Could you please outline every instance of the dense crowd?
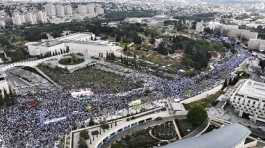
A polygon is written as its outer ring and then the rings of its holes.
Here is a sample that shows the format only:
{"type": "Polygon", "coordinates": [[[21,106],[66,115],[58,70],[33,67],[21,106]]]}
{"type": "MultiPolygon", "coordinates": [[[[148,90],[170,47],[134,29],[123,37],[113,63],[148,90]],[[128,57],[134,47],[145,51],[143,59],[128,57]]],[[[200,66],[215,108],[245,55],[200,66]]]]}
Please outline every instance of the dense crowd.
{"type": "Polygon", "coordinates": [[[206,89],[207,90],[208,90],[217,85],[235,70],[246,58],[250,57],[250,53],[246,51],[240,51],[240,53],[226,60],[222,63],[217,63],[214,65],[214,69],[207,73],[202,73],[191,78],[183,77],[179,79],[171,81],[168,81],[163,84],[167,85],[164,90],[165,95],[172,96],[179,98],[184,99],[190,96],[194,96],[200,93],[206,89]]]}
{"type": "MultiPolygon", "coordinates": [[[[183,99],[187,98],[187,90],[193,96],[205,90],[213,87],[217,85],[241,63],[251,55],[247,52],[241,50],[239,54],[235,55],[219,64],[217,62],[214,66],[214,69],[209,72],[200,74],[190,78],[184,77],[174,80],[164,80],[154,77],[150,77],[144,73],[144,75],[138,74],[143,80],[147,81],[144,88],[138,89],[123,93],[117,94],[105,94],[103,95],[97,94],[85,99],[79,99],[73,98],[68,90],[60,89],[45,91],[39,91],[36,95],[29,94],[21,96],[17,96],[17,103],[14,105],[1,110],[0,121],[0,146],[2,142],[7,147],[23,147],[27,146],[32,147],[52,147],[55,141],[71,131],[71,130],[83,125],[83,121],[87,120],[91,117],[105,116],[111,114],[116,113],[120,110],[128,108],[128,103],[134,99],[142,95],[144,89],[152,87],[153,92],[161,93],[165,96],[172,96],[183,99]],[[88,104],[92,107],[92,111],[87,111],[86,107],[88,104]],[[52,122],[53,119],[61,119],[57,121],[52,122]]],[[[136,74],[130,76],[136,78],[136,74]]]]}

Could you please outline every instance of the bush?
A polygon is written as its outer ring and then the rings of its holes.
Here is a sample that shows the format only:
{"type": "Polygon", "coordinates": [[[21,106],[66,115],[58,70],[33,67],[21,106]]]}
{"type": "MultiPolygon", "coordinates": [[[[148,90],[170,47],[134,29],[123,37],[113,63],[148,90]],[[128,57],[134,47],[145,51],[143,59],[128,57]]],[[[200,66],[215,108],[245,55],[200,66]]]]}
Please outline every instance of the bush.
{"type": "Polygon", "coordinates": [[[202,125],[204,121],[208,119],[208,116],[206,111],[204,107],[200,105],[196,105],[192,107],[189,111],[187,117],[189,122],[191,122],[191,124],[195,127],[197,127],[201,125],[201,123],[202,125]]]}
{"type": "Polygon", "coordinates": [[[103,130],[108,129],[109,129],[110,126],[106,123],[102,123],[100,126],[103,130]]]}
{"type": "Polygon", "coordinates": [[[99,131],[97,130],[93,131],[90,133],[93,135],[98,135],[99,133],[99,131]]]}
{"type": "Polygon", "coordinates": [[[78,56],[72,54],[71,57],[64,58],[60,60],[59,59],[59,64],[66,65],[74,65],[79,64],[85,61],[84,60],[83,58],[76,57],[78,56]]]}
{"type": "Polygon", "coordinates": [[[84,138],[85,140],[89,139],[89,136],[87,131],[86,130],[82,130],[80,133],[80,137],[84,138]]]}

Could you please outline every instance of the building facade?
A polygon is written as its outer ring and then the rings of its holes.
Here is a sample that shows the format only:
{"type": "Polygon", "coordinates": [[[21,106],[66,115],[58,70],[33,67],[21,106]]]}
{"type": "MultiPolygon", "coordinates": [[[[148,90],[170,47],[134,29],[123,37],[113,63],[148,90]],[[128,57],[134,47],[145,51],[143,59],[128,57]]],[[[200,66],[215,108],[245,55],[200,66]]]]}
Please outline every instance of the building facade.
{"type": "Polygon", "coordinates": [[[47,15],[51,17],[56,16],[56,11],[55,7],[52,3],[48,3],[50,4],[45,5],[45,10],[47,14],[47,15]]]}
{"type": "Polygon", "coordinates": [[[58,4],[54,7],[56,8],[56,16],[60,17],[64,17],[65,15],[65,10],[63,5],[62,4],[58,4]]]}
{"type": "Polygon", "coordinates": [[[30,42],[25,45],[28,47],[29,54],[33,56],[44,56],[48,54],[52,56],[53,55],[62,54],[67,52],[76,53],[83,53],[85,56],[92,57],[92,56],[97,57],[99,56],[99,53],[102,53],[104,57],[106,54],[111,52],[116,54],[117,55],[121,54],[120,53],[121,47],[112,44],[106,41],[100,40],[95,40],[95,35],[91,33],[74,33],[76,34],[72,34],[54,39],[41,42],[30,42]]]}
{"type": "Polygon", "coordinates": [[[230,99],[230,102],[231,104],[234,108],[237,113],[238,111],[239,116],[242,117],[244,113],[245,114],[247,115],[254,121],[258,120],[264,122],[265,116],[265,83],[259,82],[250,79],[244,80],[238,81],[242,83],[235,91],[230,99]]]}

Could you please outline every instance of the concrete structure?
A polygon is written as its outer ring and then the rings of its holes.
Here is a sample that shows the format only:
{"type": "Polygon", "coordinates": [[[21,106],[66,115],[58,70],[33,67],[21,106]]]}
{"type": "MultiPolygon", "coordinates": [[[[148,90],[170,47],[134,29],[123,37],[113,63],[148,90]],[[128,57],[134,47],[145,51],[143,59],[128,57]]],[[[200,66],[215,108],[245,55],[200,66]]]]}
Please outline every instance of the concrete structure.
{"type": "Polygon", "coordinates": [[[22,24],[24,24],[26,22],[25,17],[25,15],[24,14],[20,14],[20,19],[22,24]]]}
{"type": "Polygon", "coordinates": [[[104,8],[101,7],[103,6],[99,6],[97,5],[95,9],[95,13],[98,15],[100,15],[104,14],[104,8]]]}
{"type": "Polygon", "coordinates": [[[77,7],[78,11],[78,15],[79,14],[83,16],[87,14],[88,13],[87,8],[87,6],[85,5],[78,5],[78,9],[77,7]]]}
{"type": "Polygon", "coordinates": [[[250,117],[253,121],[259,120],[264,122],[265,116],[265,109],[264,111],[265,105],[265,83],[263,83],[251,80],[252,79],[249,79],[245,80],[241,80],[245,82],[240,82],[242,83],[235,91],[230,99],[230,101],[235,110],[236,111],[240,114],[238,115],[242,117],[243,113],[244,113],[250,117]]]}
{"type": "Polygon", "coordinates": [[[72,7],[71,5],[67,5],[63,8],[65,8],[65,15],[70,16],[74,15],[73,14],[72,7]]]}
{"type": "Polygon", "coordinates": [[[26,23],[33,24],[37,24],[37,18],[35,14],[31,13],[27,13],[25,16],[26,23]]]}
{"type": "Polygon", "coordinates": [[[259,39],[250,39],[248,43],[248,48],[254,50],[256,50],[265,51],[265,40],[259,39]]]}
{"type": "Polygon", "coordinates": [[[5,17],[0,17],[0,27],[5,27],[6,25],[6,21],[5,17]]]}
{"type": "Polygon", "coordinates": [[[11,87],[8,85],[8,81],[6,79],[6,74],[2,73],[1,75],[0,73],[0,93],[1,97],[4,97],[5,94],[3,93],[6,92],[6,94],[10,94],[12,90],[11,91],[11,87]]]}
{"type": "Polygon", "coordinates": [[[47,17],[46,13],[42,11],[38,11],[36,14],[36,18],[37,22],[42,23],[47,23],[47,17]]]}
{"type": "Polygon", "coordinates": [[[196,32],[201,33],[199,32],[203,32],[205,27],[203,22],[197,22],[196,25],[196,29],[195,27],[196,32]]]}
{"type": "Polygon", "coordinates": [[[62,4],[58,4],[55,6],[56,10],[56,16],[61,17],[65,16],[65,10],[63,5],[62,4]]]}
{"type": "Polygon", "coordinates": [[[99,53],[102,53],[104,57],[105,56],[107,52],[112,52],[118,55],[121,53],[119,51],[121,48],[110,43],[106,41],[98,40],[91,40],[95,38],[95,35],[91,33],[74,33],[76,34],[72,34],[54,39],[41,42],[30,42],[25,45],[28,47],[29,55],[37,56],[41,55],[43,56],[48,55],[46,54],[53,55],[62,54],[66,52],[77,53],[82,53],[86,56],[90,57],[93,56],[98,57],[99,53]]]}
{"type": "Polygon", "coordinates": [[[12,21],[14,25],[22,25],[23,23],[21,19],[21,18],[20,14],[16,13],[12,16],[12,21]]]}
{"type": "MultiPolygon", "coordinates": [[[[173,121],[174,124],[176,119],[182,119],[186,117],[187,113],[185,109],[182,104],[175,103],[178,105],[176,106],[177,110],[170,110],[168,107],[167,109],[163,107],[157,107],[150,110],[133,115],[134,119],[130,120],[131,116],[109,121],[108,124],[112,124],[113,126],[105,131],[101,131],[103,132],[101,134],[97,136],[93,136],[92,133],[93,131],[100,130],[100,125],[98,125],[81,129],[76,130],[71,132],[70,134],[71,138],[70,143],[70,147],[75,148],[79,145],[77,145],[79,135],[79,131],[86,130],[90,133],[88,134],[94,139],[89,142],[88,147],[95,148],[99,148],[108,147],[114,142],[122,137],[123,137],[131,133],[152,127],[156,125],[160,125],[168,121],[173,121]],[[116,126],[113,125],[116,123],[116,126]]],[[[175,124],[174,125],[178,138],[180,139],[182,138],[179,131],[178,126],[175,124]]]]}
{"type": "Polygon", "coordinates": [[[258,37],[258,33],[256,32],[252,32],[248,30],[241,29],[240,31],[242,32],[240,34],[241,38],[244,38],[248,40],[253,39],[257,39],[258,37]]]}
{"type": "Polygon", "coordinates": [[[56,16],[56,11],[55,7],[52,3],[48,3],[50,4],[45,5],[45,10],[47,14],[47,15],[51,17],[56,16]]]}
{"type": "Polygon", "coordinates": [[[91,4],[87,5],[88,18],[89,17],[95,17],[96,15],[95,9],[95,5],[94,4],[91,4]]]}
{"type": "Polygon", "coordinates": [[[239,29],[239,26],[237,25],[230,25],[222,24],[218,22],[209,22],[207,26],[211,29],[214,30],[218,29],[223,33],[231,37],[233,37],[237,38],[250,40],[251,39],[257,39],[258,35],[258,33],[256,32],[252,32],[248,30],[244,29],[239,29]]]}
{"type": "Polygon", "coordinates": [[[245,144],[246,138],[250,135],[251,131],[245,127],[239,124],[233,124],[222,127],[221,128],[205,134],[198,137],[186,138],[188,139],[181,140],[174,143],[163,146],[161,148],[211,148],[245,148],[245,144]]]}

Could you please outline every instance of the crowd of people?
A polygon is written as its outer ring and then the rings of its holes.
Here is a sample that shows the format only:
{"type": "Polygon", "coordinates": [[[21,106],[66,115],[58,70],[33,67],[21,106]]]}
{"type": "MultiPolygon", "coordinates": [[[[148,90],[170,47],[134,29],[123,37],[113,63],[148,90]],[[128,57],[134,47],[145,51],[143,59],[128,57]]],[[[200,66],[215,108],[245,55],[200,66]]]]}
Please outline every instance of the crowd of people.
{"type": "Polygon", "coordinates": [[[240,53],[228,59],[221,63],[217,63],[214,65],[214,69],[206,73],[202,73],[193,77],[189,78],[190,77],[183,77],[179,79],[171,81],[167,81],[165,84],[169,86],[165,86],[164,93],[169,96],[173,96],[177,98],[184,99],[188,97],[197,95],[205,90],[208,90],[216,86],[222,82],[222,80],[226,79],[245,59],[251,56],[251,54],[246,51],[240,51],[240,53]],[[187,92],[189,93],[191,94],[187,94],[187,92]]]}
{"type": "MultiPolygon", "coordinates": [[[[23,95],[16,96],[17,103],[13,105],[0,110],[0,146],[2,144],[9,148],[14,147],[53,147],[55,141],[59,140],[63,136],[72,130],[84,125],[86,120],[90,119],[92,117],[98,117],[116,113],[120,110],[127,109],[129,108],[128,104],[134,99],[144,95],[144,91],[148,88],[158,94],[165,96],[171,96],[177,98],[184,99],[188,97],[187,92],[189,92],[191,96],[197,95],[206,89],[212,88],[218,84],[247,58],[251,56],[247,51],[242,50],[238,53],[220,63],[216,63],[211,71],[197,75],[193,77],[181,77],[175,80],[166,80],[144,74],[142,75],[138,74],[145,82],[144,88],[136,89],[128,92],[116,94],[95,94],[85,99],[78,99],[71,96],[70,90],[55,88],[57,89],[43,91],[39,91],[34,95],[30,93],[23,95]],[[88,103],[92,107],[91,111],[87,111],[87,107],[88,103]]],[[[131,77],[136,78],[135,74],[129,74],[131,77]]]]}

